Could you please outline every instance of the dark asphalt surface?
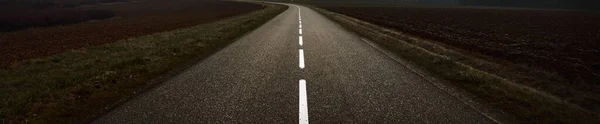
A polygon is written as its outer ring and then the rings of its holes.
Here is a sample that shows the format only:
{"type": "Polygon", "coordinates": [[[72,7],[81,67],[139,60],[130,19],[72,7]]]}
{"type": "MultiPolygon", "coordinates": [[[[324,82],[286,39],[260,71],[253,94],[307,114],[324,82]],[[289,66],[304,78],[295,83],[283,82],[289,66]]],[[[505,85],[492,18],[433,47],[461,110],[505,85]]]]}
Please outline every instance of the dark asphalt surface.
{"type": "Polygon", "coordinates": [[[298,79],[306,79],[309,123],[495,123],[492,120],[438,88],[373,47],[362,41],[360,37],[345,30],[337,24],[329,20],[320,14],[306,7],[300,7],[301,11],[304,45],[298,45],[298,7],[290,4],[290,8],[253,32],[153,89],[133,99],[93,122],[98,124],[105,123],[298,123],[299,99],[298,79]],[[299,69],[298,49],[304,49],[306,69],[299,69]]]}

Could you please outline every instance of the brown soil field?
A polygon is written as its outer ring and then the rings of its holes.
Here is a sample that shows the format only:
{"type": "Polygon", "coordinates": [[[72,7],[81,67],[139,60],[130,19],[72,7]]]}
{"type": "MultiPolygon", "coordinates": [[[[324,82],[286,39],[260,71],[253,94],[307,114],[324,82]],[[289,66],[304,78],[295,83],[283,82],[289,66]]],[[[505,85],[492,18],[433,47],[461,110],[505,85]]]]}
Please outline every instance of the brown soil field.
{"type": "MultiPolygon", "coordinates": [[[[92,20],[98,20],[107,19],[115,16],[113,12],[109,10],[81,10],[73,8],[54,8],[38,9],[22,7],[15,8],[6,8],[0,9],[0,32],[16,31],[17,30],[26,29],[32,27],[46,27],[73,24],[84,22],[92,20]]],[[[1,8],[5,6],[0,6],[1,8]]]]}
{"type": "Polygon", "coordinates": [[[318,6],[332,11],[350,16],[382,26],[391,28],[414,36],[432,40],[437,43],[476,57],[504,65],[508,68],[515,67],[524,68],[524,70],[534,70],[557,76],[551,79],[524,71],[515,73],[535,77],[528,79],[511,79],[518,83],[526,85],[555,95],[580,105],[585,108],[596,112],[600,110],[600,58],[600,12],[545,10],[521,9],[439,7],[365,7],[343,6],[318,6]]]}
{"type": "Polygon", "coordinates": [[[113,11],[100,9],[96,10],[82,9],[79,6],[103,4],[111,4],[127,2],[132,0],[17,0],[19,1],[11,0],[0,0],[0,32],[14,31],[34,27],[44,27],[74,24],[92,20],[100,20],[110,18],[115,16],[113,11]]]}
{"type": "Polygon", "coordinates": [[[145,1],[139,1],[86,5],[73,8],[79,11],[94,10],[108,10],[113,12],[115,16],[109,19],[88,21],[83,23],[49,27],[43,27],[27,29],[9,32],[0,32],[0,63],[0,67],[5,68],[10,68],[18,66],[23,60],[46,57],[67,51],[84,47],[109,43],[129,38],[196,25],[213,21],[265,8],[261,5],[241,2],[225,1],[203,0],[147,0],[145,1]]]}

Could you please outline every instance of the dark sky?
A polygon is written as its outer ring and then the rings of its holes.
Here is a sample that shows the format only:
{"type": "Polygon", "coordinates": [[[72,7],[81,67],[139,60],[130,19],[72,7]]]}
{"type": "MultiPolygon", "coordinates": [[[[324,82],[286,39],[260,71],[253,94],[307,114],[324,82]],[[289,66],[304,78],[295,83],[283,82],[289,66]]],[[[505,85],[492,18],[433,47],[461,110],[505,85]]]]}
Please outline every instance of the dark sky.
{"type": "Polygon", "coordinates": [[[397,4],[410,3],[417,3],[421,4],[440,5],[456,5],[479,6],[488,6],[511,7],[538,8],[564,9],[575,9],[596,10],[600,10],[600,0],[305,0],[308,1],[333,2],[350,2],[381,3],[397,4]]]}
{"type": "Polygon", "coordinates": [[[523,7],[544,8],[549,8],[572,9],[598,9],[600,4],[600,0],[461,0],[460,4],[464,5],[487,6],[495,6],[518,7],[523,7]]]}

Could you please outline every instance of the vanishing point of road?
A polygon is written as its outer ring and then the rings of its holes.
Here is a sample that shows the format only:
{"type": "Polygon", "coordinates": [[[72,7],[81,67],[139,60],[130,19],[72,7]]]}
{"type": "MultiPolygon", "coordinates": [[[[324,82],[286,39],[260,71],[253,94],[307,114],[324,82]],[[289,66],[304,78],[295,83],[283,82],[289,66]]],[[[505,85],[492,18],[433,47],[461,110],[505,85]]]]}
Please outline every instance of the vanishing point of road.
{"type": "Polygon", "coordinates": [[[307,7],[288,4],[289,9],[227,47],[205,59],[156,87],[134,98],[93,122],[94,123],[117,123],[121,124],[134,123],[496,123],[495,120],[477,110],[429,82],[403,65],[364,41],[360,37],[344,29],[339,25],[307,7]]]}

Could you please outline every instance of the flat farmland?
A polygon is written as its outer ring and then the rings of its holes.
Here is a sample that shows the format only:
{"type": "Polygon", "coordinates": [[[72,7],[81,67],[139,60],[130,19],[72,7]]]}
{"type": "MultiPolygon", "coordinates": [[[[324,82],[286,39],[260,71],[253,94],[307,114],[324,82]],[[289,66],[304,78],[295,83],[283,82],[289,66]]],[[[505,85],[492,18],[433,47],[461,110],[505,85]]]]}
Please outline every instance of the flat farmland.
{"type": "Polygon", "coordinates": [[[203,0],[145,0],[143,1],[136,1],[113,3],[105,3],[90,5],[84,5],[68,9],[82,12],[103,10],[114,13],[113,17],[100,20],[89,20],[81,23],[24,29],[20,30],[5,32],[0,32],[0,62],[0,66],[4,68],[18,66],[21,61],[30,59],[41,58],[84,47],[109,43],[116,42],[120,40],[141,36],[158,32],[167,31],[197,25],[265,8],[261,5],[242,2],[203,0]]]}
{"type": "Polygon", "coordinates": [[[600,12],[545,10],[486,8],[432,7],[398,7],[348,6],[318,6],[322,8],[346,15],[381,26],[386,27],[417,37],[430,40],[437,44],[459,51],[464,54],[496,63],[505,66],[506,70],[485,70],[492,74],[505,73],[513,73],[518,76],[528,75],[525,78],[508,78],[513,81],[560,97],[566,100],[577,104],[589,110],[597,112],[600,101],[600,46],[600,12]],[[529,73],[529,70],[546,74],[545,76],[529,73]],[[520,68],[525,71],[509,68],[520,68]]]}
{"type": "MultiPolygon", "coordinates": [[[[105,113],[125,100],[129,99],[161,83],[161,78],[165,78],[208,56],[233,42],[237,38],[253,30],[285,10],[286,6],[267,4],[227,1],[178,0],[147,0],[79,5],[73,8],[34,8],[26,12],[41,12],[48,9],[48,13],[38,13],[31,16],[12,16],[14,20],[0,20],[0,24],[18,24],[18,20],[26,18],[34,19],[21,24],[25,25],[0,33],[0,63],[4,64],[0,69],[0,123],[86,123],[105,113]],[[89,10],[113,13],[111,17],[97,20],[79,16],[88,14],[89,10]],[[46,18],[60,23],[48,23],[37,20],[46,18]]],[[[0,14],[0,18],[6,19],[9,15],[0,14]]]]}

